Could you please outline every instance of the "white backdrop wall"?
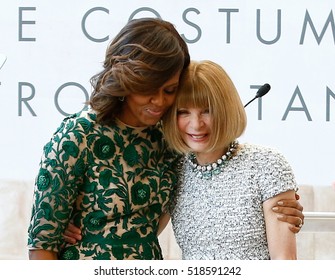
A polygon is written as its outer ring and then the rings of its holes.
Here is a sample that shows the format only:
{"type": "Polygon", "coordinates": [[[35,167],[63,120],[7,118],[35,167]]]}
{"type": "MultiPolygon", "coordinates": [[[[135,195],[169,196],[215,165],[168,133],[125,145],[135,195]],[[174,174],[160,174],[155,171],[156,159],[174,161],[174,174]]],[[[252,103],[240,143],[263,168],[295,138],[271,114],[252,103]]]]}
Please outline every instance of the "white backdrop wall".
{"type": "Polygon", "coordinates": [[[233,1],[205,0],[136,0],[110,1],[60,0],[56,1],[38,0],[0,0],[0,57],[8,58],[0,70],[1,123],[0,152],[1,158],[0,179],[14,179],[33,180],[36,174],[43,146],[49,139],[65,115],[79,111],[90,94],[91,88],[89,82],[90,77],[100,70],[107,44],[130,18],[157,17],[173,22],[188,44],[193,60],[210,59],[221,64],[233,79],[244,103],[253,98],[259,86],[268,82],[272,87],[268,95],[247,106],[248,128],[240,142],[251,142],[274,147],[283,152],[293,166],[299,184],[330,185],[335,179],[335,41],[334,0],[283,0],[279,1],[257,0],[233,1]]]}

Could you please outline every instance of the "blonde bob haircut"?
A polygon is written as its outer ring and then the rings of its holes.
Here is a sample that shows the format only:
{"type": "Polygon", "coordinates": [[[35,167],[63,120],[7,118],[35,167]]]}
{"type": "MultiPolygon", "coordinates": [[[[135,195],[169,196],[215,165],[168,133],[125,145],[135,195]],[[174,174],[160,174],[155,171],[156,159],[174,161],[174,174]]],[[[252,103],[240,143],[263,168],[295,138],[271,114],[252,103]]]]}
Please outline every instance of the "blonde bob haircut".
{"type": "Polygon", "coordinates": [[[191,151],[182,139],[177,125],[178,109],[187,108],[207,108],[212,117],[212,124],[209,152],[220,148],[226,147],[233,141],[242,135],[246,127],[247,120],[245,110],[234,84],[229,76],[221,66],[211,61],[206,60],[198,62],[192,60],[191,63],[180,79],[180,83],[175,103],[164,116],[163,121],[163,127],[166,139],[172,149],[180,153],[187,153],[191,151]]]}

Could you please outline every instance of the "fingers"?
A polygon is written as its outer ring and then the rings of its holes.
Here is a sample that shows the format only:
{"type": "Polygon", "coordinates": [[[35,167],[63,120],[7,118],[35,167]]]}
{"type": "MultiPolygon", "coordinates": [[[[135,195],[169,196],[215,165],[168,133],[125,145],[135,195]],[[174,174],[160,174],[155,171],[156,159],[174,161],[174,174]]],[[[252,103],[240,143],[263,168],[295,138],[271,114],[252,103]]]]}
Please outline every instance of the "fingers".
{"type": "Polygon", "coordinates": [[[283,218],[279,219],[282,220],[287,219],[284,221],[291,223],[290,221],[293,221],[295,225],[299,225],[299,224],[302,219],[302,223],[304,223],[304,214],[300,210],[293,208],[287,207],[283,207],[275,206],[277,207],[273,207],[272,210],[277,213],[283,218]]]}
{"type": "Polygon", "coordinates": [[[277,214],[277,219],[281,221],[289,223],[289,228],[293,233],[297,233],[300,232],[301,228],[303,225],[303,219],[297,216],[290,216],[279,214],[278,216],[277,214]]]}
{"type": "Polygon", "coordinates": [[[81,232],[81,230],[73,225],[71,224],[69,224],[67,228],[64,232],[63,236],[65,241],[72,244],[75,244],[77,241],[82,239],[81,232]]]}
{"type": "Polygon", "coordinates": [[[300,198],[299,194],[295,193],[295,196],[296,200],[299,200],[300,198]]]}
{"type": "Polygon", "coordinates": [[[300,211],[303,211],[303,206],[299,203],[300,202],[294,199],[284,199],[286,200],[281,200],[277,202],[277,205],[280,206],[285,207],[294,208],[300,211]]]}
{"type": "Polygon", "coordinates": [[[64,234],[63,236],[65,241],[68,243],[73,244],[74,244],[78,241],[76,239],[68,236],[64,234]]]}
{"type": "Polygon", "coordinates": [[[293,216],[283,215],[279,214],[278,216],[277,214],[277,219],[281,221],[286,222],[294,226],[299,227],[302,223],[303,225],[303,219],[301,219],[301,218],[297,216],[293,216]]]}
{"type": "Polygon", "coordinates": [[[79,234],[74,233],[68,230],[65,230],[64,234],[63,235],[65,241],[72,244],[75,244],[77,241],[82,239],[82,236],[79,234]]]}
{"type": "Polygon", "coordinates": [[[294,233],[295,233],[295,234],[300,232],[301,228],[302,227],[298,227],[291,225],[289,225],[289,229],[294,233]]]}
{"type": "Polygon", "coordinates": [[[67,231],[71,233],[78,234],[79,234],[80,236],[81,232],[80,228],[79,228],[75,226],[71,223],[69,223],[67,229],[67,231]]]}
{"type": "Polygon", "coordinates": [[[71,231],[67,229],[64,232],[64,236],[71,238],[73,238],[77,240],[81,240],[82,237],[80,233],[78,233],[71,231]]]}
{"type": "Polygon", "coordinates": [[[295,199],[288,199],[284,200],[278,201],[276,206],[271,209],[275,212],[278,213],[277,218],[278,220],[289,223],[289,228],[293,233],[297,233],[300,232],[301,228],[304,223],[304,219],[303,208],[301,204],[295,199]]]}

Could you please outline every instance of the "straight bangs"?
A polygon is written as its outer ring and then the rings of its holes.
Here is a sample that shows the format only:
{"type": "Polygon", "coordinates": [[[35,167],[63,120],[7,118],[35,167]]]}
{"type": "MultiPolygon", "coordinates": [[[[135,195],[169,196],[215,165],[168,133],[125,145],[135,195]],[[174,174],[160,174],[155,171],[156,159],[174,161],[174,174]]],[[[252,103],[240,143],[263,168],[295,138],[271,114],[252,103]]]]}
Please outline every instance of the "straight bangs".
{"type": "Polygon", "coordinates": [[[181,85],[178,91],[178,97],[176,101],[176,108],[192,107],[197,108],[202,108],[209,107],[210,102],[211,104],[210,97],[206,91],[207,85],[203,83],[201,79],[199,79],[193,75],[193,76],[187,75],[189,76],[185,76],[181,78],[181,85]]]}

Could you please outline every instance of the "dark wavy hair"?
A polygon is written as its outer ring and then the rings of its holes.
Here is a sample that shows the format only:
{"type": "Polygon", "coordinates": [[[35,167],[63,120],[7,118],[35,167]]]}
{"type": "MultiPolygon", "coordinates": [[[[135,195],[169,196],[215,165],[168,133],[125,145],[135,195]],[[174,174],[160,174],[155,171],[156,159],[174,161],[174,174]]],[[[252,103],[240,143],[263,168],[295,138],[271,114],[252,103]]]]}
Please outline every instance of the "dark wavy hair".
{"type": "Polygon", "coordinates": [[[91,97],[88,103],[97,113],[97,121],[101,123],[109,123],[113,122],[115,116],[121,108],[120,97],[123,97],[134,92],[138,93],[149,94],[153,92],[159,88],[174,75],[179,71],[186,69],[190,62],[190,57],[187,45],[175,28],[171,23],[158,18],[142,18],[132,20],[127,23],[110,43],[107,49],[102,71],[92,77],[91,82],[93,89],[91,97]]]}

